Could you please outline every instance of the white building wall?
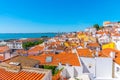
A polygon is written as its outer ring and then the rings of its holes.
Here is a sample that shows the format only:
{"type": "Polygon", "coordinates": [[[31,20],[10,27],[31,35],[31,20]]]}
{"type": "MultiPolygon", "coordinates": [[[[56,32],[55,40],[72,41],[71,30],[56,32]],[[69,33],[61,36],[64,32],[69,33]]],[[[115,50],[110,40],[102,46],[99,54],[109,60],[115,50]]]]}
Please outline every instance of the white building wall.
{"type": "Polygon", "coordinates": [[[112,36],[111,39],[112,42],[116,43],[120,41],[120,36],[112,36]]]}
{"type": "Polygon", "coordinates": [[[100,37],[102,38],[98,38],[99,43],[109,43],[110,42],[110,38],[108,37],[100,37]]]}
{"type": "Polygon", "coordinates": [[[82,57],[80,58],[83,62],[83,63],[89,72],[90,73],[92,73],[94,78],[95,76],[95,59],[93,58],[86,58],[82,57]]]}
{"type": "Polygon", "coordinates": [[[4,55],[5,59],[9,59],[11,57],[10,52],[6,52],[4,55]]]}
{"type": "MultiPolygon", "coordinates": [[[[113,59],[111,58],[95,57],[97,58],[88,58],[82,57],[80,58],[82,62],[82,64],[84,64],[86,68],[89,72],[88,72],[91,76],[90,75],[91,79],[92,80],[120,80],[119,78],[115,77],[113,77],[114,72],[112,72],[116,69],[113,67],[113,59]],[[90,66],[92,67],[89,67],[90,66]]],[[[116,76],[120,77],[120,72],[119,70],[117,74],[115,71],[116,75],[116,76]]],[[[120,65],[119,68],[120,70],[120,65]]]]}
{"type": "Polygon", "coordinates": [[[7,45],[10,49],[23,49],[22,44],[21,42],[8,42],[7,45]]]}
{"type": "Polygon", "coordinates": [[[82,73],[83,75],[82,71],[83,73],[83,68],[78,66],[76,66],[74,67],[77,72],[77,76],[81,75],[82,73]]]}
{"type": "Polygon", "coordinates": [[[117,49],[120,50],[120,41],[119,41],[115,43],[117,49]]]}
{"type": "Polygon", "coordinates": [[[114,63],[114,72],[115,76],[114,74],[115,78],[118,78],[120,80],[120,65],[116,63],[114,63]]]}
{"type": "Polygon", "coordinates": [[[73,78],[74,76],[74,68],[69,66],[67,67],[66,68],[68,75],[67,77],[73,78]]]}
{"type": "Polygon", "coordinates": [[[49,71],[49,72],[45,74],[44,78],[41,80],[52,80],[52,71],[49,71]]]}
{"type": "Polygon", "coordinates": [[[112,58],[96,58],[96,78],[106,78],[111,79],[112,78],[112,74],[113,62],[112,58]]]}
{"type": "Polygon", "coordinates": [[[3,53],[1,54],[0,55],[0,56],[4,56],[4,53],[3,53]]]}
{"type": "Polygon", "coordinates": [[[81,66],[65,66],[62,72],[61,71],[61,75],[67,78],[73,78],[81,75],[82,73],[83,75],[82,70],[83,70],[81,66]]]}
{"type": "Polygon", "coordinates": [[[96,34],[96,37],[98,37],[102,36],[102,34],[96,34]]]}

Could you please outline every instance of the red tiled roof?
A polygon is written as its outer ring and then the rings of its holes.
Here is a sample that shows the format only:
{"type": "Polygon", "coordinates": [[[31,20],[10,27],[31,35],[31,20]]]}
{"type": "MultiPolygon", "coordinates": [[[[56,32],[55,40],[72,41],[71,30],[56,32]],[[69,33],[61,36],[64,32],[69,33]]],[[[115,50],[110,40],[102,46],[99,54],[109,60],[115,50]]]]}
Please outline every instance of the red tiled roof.
{"type": "Polygon", "coordinates": [[[39,64],[39,61],[34,59],[28,58],[30,57],[22,56],[15,56],[17,57],[13,57],[4,61],[4,62],[9,64],[11,62],[19,62],[20,63],[22,67],[33,67],[37,64],[39,64]]]}
{"type": "Polygon", "coordinates": [[[1,46],[3,47],[0,47],[0,53],[2,53],[9,50],[9,47],[5,46],[1,46]]]}
{"type": "Polygon", "coordinates": [[[97,43],[90,43],[86,46],[97,47],[101,46],[97,43]]]}
{"type": "Polygon", "coordinates": [[[35,41],[41,40],[41,38],[30,38],[22,40],[17,40],[17,42],[24,42],[35,41]]]}
{"type": "Polygon", "coordinates": [[[50,45],[59,45],[60,43],[60,41],[55,41],[57,42],[51,42],[50,45]]]}
{"type": "Polygon", "coordinates": [[[34,59],[39,60],[41,65],[53,65],[57,66],[60,62],[63,64],[69,64],[75,66],[80,66],[80,64],[78,58],[76,54],[63,52],[58,54],[48,53],[50,54],[44,54],[46,53],[39,55],[41,56],[29,56],[29,57],[34,59]],[[52,57],[52,62],[47,63],[46,61],[46,57],[47,57],[50,56],[52,57]]]}
{"type": "Polygon", "coordinates": [[[81,57],[93,57],[93,56],[89,49],[77,49],[78,55],[81,57]]]}
{"type": "Polygon", "coordinates": [[[116,63],[120,65],[120,58],[115,58],[114,60],[116,63]]]}
{"type": "Polygon", "coordinates": [[[22,71],[18,72],[18,73],[7,71],[3,70],[5,69],[0,69],[0,80],[41,80],[44,76],[46,74],[32,72],[22,71]]]}
{"type": "Polygon", "coordinates": [[[115,55],[114,62],[115,62],[120,65],[120,51],[118,50],[107,48],[108,49],[103,49],[99,54],[100,57],[110,57],[110,52],[115,52],[116,54],[115,55]]]}
{"type": "Polygon", "coordinates": [[[24,50],[16,50],[17,54],[18,53],[26,54],[28,52],[24,50]]]}
{"type": "Polygon", "coordinates": [[[0,61],[3,61],[4,59],[4,57],[2,56],[0,56],[0,61]]]}
{"type": "Polygon", "coordinates": [[[29,50],[28,49],[28,54],[31,53],[29,54],[34,53],[38,53],[38,52],[43,50],[44,48],[44,46],[40,46],[38,45],[34,47],[29,50]]]}
{"type": "Polygon", "coordinates": [[[104,57],[110,57],[110,52],[119,52],[119,51],[114,49],[108,48],[104,49],[99,53],[100,58],[101,56],[104,57]]]}
{"type": "Polygon", "coordinates": [[[100,32],[102,31],[98,31],[97,34],[105,34],[103,33],[108,34],[110,34],[108,32],[104,31],[100,32]]]}
{"type": "Polygon", "coordinates": [[[116,33],[112,34],[112,36],[120,36],[120,34],[116,33]]]}

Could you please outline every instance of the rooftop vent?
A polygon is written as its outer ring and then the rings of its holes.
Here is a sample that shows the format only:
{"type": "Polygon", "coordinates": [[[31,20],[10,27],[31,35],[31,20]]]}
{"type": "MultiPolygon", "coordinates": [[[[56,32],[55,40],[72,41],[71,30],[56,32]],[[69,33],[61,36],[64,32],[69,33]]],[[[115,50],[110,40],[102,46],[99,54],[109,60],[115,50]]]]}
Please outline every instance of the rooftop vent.
{"type": "Polygon", "coordinates": [[[18,66],[21,64],[18,62],[11,62],[8,64],[18,66]]]}
{"type": "Polygon", "coordinates": [[[59,52],[55,51],[55,54],[59,54],[59,52]]]}
{"type": "Polygon", "coordinates": [[[52,57],[50,56],[48,57],[46,57],[46,62],[52,62],[52,57]]]}

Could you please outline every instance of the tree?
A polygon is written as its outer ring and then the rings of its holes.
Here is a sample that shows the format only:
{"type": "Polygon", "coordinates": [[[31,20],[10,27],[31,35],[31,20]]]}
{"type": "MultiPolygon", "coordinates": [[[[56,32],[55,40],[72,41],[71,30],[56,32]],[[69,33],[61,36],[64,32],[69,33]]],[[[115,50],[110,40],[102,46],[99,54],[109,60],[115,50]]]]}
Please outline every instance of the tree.
{"type": "Polygon", "coordinates": [[[31,42],[27,42],[23,43],[23,48],[27,50],[31,47],[35,46],[36,45],[42,44],[44,41],[45,40],[38,40],[40,41],[31,42]]]}
{"type": "Polygon", "coordinates": [[[44,65],[44,67],[43,65],[44,69],[48,69],[52,70],[52,75],[56,74],[56,69],[57,67],[56,66],[48,65],[44,65]]]}
{"type": "Polygon", "coordinates": [[[120,21],[117,22],[120,23],[120,21]]]}
{"type": "Polygon", "coordinates": [[[95,30],[99,30],[99,28],[100,28],[98,24],[94,24],[93,27],[97,29],[95,30]]]}

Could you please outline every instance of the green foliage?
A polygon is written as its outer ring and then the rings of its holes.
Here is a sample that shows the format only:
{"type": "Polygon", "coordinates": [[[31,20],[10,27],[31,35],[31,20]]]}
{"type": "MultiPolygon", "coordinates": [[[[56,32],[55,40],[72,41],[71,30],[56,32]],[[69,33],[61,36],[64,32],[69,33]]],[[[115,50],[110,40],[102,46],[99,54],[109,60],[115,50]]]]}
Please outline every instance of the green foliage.
{"type": "Polygon", "coordinates": [[[42,40],[38,40],[40,41],[28,42],[23,43],[23,48],[27,50],[28,49],[31,47],[35,46],[36,45],[42,44],[44,41],[42,40]]]}
{"type": "Polygon", "coordinates": [[[54,75],[58,73],[59,71],[60,70],[56,69],[57,67],[56,66],[44,65],[44,69],[48,69],[52,70],[52,75],[54,75]]]}
{"type": "Polygon", "coordinates": [[[81,79],[75,78],[75,80],[79,80],[81,79]]]}
{"type": "Polygon", "coordinates": [[[54,73],[54,75],[58,73],[59,71],[57,68],[54,73]]]}
{"type": "Polygon", "coordinates": [[[97,29],[95,30],[99,30],[100,28],[98,24],[94,24],[93,27],[97,29]]]}
{"type": "Polygon", "coordinates": [[[117,22],[120,23],[120,21],[117,22]]]}
{"type": "Polygon", "coordinates": [[[44,69],[48,69],[52,70],[52,75],[56,75],[58,72],[63,70],[64,68],[59,69],[61,70],[57,69],[57,67],[56,66],[48,65],[44,65],[44,69]]]}

